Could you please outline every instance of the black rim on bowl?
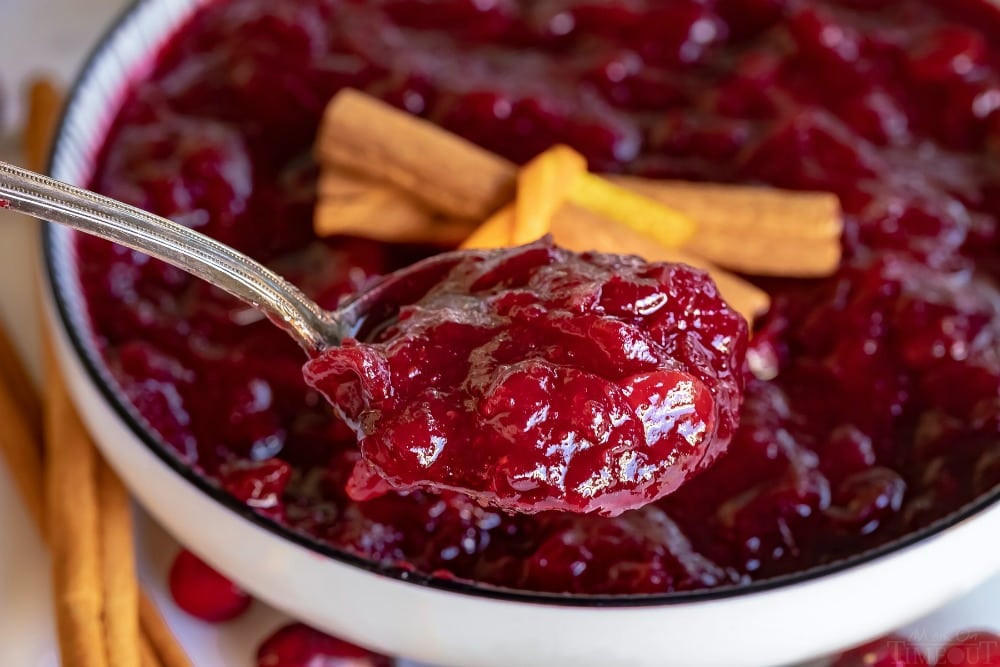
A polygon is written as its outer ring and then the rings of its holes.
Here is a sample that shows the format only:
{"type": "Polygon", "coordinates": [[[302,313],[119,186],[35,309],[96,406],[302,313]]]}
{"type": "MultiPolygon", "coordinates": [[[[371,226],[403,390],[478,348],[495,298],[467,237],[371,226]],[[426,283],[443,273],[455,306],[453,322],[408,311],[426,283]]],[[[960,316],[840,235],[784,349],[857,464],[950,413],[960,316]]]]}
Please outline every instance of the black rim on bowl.
{"type": "MultiPolygon", "coordinates": [[[[66,296],[67,281],[77,280],[69,265],[60,263],[56,240],[59,233],[76,234],[67,230],[57,230],[58,225],[47,223],[42,226],[43,272],[61,324],[89,379],[115,414],[144,445],[183,479],[230,511],[269,533],[321,555],[374,574],[443,591],[501,600],[572,607],[635,607],[668,605],[734,598],[805,583],[859,566],[926,541],[969,519],[1000,501],[999,487],[921,529],[871,549],[819,566],[742,585],[729,585],[707,589],[659,594],[625,595],[591,595],[533,592],[423,574],[397,565],[380,563],[325,544],[257,513],[186,464],[138,415],[106,368],[90,339],[90,333],[82,326],[66,296]]],[[[142,10],[158,0],[135,0],[114,21],[94,47],[77,76],[67,101],[49,160],[50,168],[66,147],[67,124],[86,85],[103,65],[108,44],[142,10]]]]}

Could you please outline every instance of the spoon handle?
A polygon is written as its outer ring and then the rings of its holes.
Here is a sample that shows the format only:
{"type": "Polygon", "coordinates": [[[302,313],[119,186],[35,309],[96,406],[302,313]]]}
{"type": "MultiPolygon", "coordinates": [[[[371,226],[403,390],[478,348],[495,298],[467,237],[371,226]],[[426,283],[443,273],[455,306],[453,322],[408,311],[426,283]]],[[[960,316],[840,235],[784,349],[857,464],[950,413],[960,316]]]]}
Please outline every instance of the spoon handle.
{"type": "Polygon", "coordinates": [[[338,343],[340,327],[334,316],[321,308],[297,288],[256,261],[202,234],[164,218],[112,199],[0,161],[0,206],[109,240],[164,261],[207,281],[260,310],[290,334],[311,355],[338,343]]]}

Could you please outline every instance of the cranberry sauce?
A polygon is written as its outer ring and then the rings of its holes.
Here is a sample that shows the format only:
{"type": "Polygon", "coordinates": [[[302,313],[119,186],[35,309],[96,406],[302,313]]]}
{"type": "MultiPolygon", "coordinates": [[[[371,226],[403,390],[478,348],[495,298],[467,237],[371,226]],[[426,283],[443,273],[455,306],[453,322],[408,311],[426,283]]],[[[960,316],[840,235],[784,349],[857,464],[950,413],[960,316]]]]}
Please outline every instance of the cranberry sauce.
{"type": "Polygon", "coordinates": [[[220,0],[201,9],[163,51],[151,72],[133,85],[100,158],[93,185],[104,192],[177,219],[268,262],[328,307],[365,278],[413,259],[411,250],[355,239],[316,240],[310,230],[316,172],[309,152],[324,104],[339,87],[356,86],[520,162],[559,141],[573,145],[599,170],[828,190],[838,194],[845,208],[844,267],[823,281],[767,281],[774,306],[757,324],[749,353],[769,360],[778,371],[774,380],[748,383],[739,426],[725,457],[669,497],[612,519],[555,512],[510,516],[451,492],[410,491],[357,502],[344,489],[360,456],[353,434],[301,377],[302,353],[285,335],[218,291],[158,262],[96,240],[81,238],[82,272],[96,334],[127,395],[185,461],[251,507],[322,542],[382,562],[455,577],[533,590],[628,594],[703,588],[790,572],[859,552],[925,525],[1000,483],[1000,236],[1000,15],[984,0],[607,0],[439,0],[430,12],[428,0],[220,0]]]}
{"type": "Polygon", "coordinates": [[[735,429],[742,396],[746,324],[720,297],[706,273],[681,265],[649,264],[636,257],[591,253],[578,254],[553,246],[549,239],[524,246],[491,251],[467,252],[446,275],[420,287],[426,294],[405,306],[368,341],[348,340],[306,363],[306,381],[323,393],[358,436],[362,458],[348,483],[349,496],[362,502],[395,490],[461,491],[487,505],[532,514],[549,509],[616,516],[669,494],[724,453],[735,429]]]}

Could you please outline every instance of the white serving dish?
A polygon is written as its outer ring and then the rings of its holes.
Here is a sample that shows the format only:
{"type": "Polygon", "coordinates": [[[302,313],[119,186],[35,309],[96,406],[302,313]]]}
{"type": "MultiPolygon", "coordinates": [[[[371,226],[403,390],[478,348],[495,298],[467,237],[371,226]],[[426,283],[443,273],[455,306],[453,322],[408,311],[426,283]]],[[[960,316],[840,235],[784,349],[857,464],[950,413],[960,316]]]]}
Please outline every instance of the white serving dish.
{"type": "MultiPolygon", "coordinates": [[[[996,538],[1000,533],[1000,489],[942,522],[894,544],[827,567],[741,588],[641,598],[583,598],[515,592],[408,575],[321,546],[259,517],[186,468],[156,438],[122,398],[90,341],[71,245],[74,231],[50,226],[45,232],[44,289],[49,323],[71,392],[100,448],[142,505],[176,537],[263,600],[317,627],[372,648],[434,664],[459,666],[724,665],[728,667],[783,664],[819,656],[904,625],[976,586],[1000,569],[996,538]]],[[[96,150],[117,110],[127,78],[147,65],[152,53],[203,0],[143,0],[127,11],[98,47],[76,84],[51,160],[52,175],[75,184],[87,183],[96,150]]]]}

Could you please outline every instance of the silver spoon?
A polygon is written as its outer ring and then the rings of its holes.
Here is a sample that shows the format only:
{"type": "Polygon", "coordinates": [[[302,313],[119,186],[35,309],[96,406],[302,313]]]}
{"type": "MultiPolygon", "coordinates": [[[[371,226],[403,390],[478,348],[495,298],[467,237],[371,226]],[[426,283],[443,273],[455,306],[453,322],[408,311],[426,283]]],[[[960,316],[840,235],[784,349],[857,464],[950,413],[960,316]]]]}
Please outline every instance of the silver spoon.
{"type": "Polygon", "coordinates": [[[241,253],[204,235],[164,218],[105,196],[61,182],[0,160],[0,207],[71,227],[77,230],[115,242],[169,263],[222,289],[262,312],[290,335],[312,356],[338,345],[343,338],[356,335],[362,325],[390,316],[397,306],[418,299],[429,285],[470,252],[460,251],[440,254],[385,276],[362,294],[355,295],[333,311],[324,310],[301,291],[276,273],[241,253]]]}

